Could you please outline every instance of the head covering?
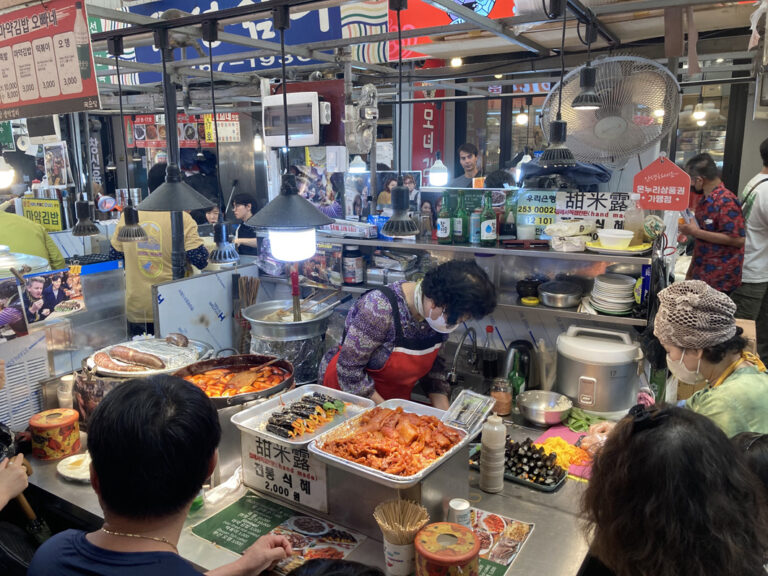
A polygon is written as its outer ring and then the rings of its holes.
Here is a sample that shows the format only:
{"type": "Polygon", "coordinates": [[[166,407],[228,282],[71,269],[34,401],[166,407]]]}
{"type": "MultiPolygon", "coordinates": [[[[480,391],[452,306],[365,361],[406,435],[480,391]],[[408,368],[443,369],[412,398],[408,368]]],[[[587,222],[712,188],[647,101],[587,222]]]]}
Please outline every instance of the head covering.
{"type": "Polygon", "coordinates": [[[734,317],[736,305],[729,297],[699,280],[691,280],[674,284],[658,293],[660,304],[654,323],[654,334],[660,341],[670,343],[685,349],[705,349],[729,340],[737,333],[734,317]]]}

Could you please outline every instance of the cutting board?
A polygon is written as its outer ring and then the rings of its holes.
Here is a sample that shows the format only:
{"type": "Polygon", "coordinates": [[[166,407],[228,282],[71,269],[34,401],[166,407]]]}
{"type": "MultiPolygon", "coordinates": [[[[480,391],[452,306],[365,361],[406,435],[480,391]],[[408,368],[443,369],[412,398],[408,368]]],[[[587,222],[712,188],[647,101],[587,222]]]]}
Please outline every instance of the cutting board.
{"type": "MultiPolygon", "coordinates": [[[[566,425],[558,425],[550,428],[535,440],[533,444],[541,444],[549,438],[558,436],[570,444],[575,445],[583,434],[570,430],[566,425]]],[[[568,473],[579,478],[589,479],[591,475],[591,463],[586,465],[570,465],[568,473]]]]}

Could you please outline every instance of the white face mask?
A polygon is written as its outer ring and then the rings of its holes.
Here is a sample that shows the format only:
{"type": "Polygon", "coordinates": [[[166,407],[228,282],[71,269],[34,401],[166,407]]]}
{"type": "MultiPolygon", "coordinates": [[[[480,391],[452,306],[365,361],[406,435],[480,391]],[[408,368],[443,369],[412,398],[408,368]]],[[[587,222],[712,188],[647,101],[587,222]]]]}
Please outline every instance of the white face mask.
{"type": "Polygon", "coordinates": [[[414,291],[414,303],[418,313],[423,317],[434,331],[444,334],[450,334],[458,328],[458,324],[451,326],[447,325],[444,315],[442,313],[437,319],[433,319],[425,312],[423,299],[424,299],[421,287],[421,282],[419,282],[414,291]]]}
{"type": "Polygon", "coordinates": [[[701,357],[699,359],[696,370],[692,371],[687,368],[684,363],[685,349],[681,357],[678,361],[673,361],[667,353],[666,360],[667,366],[670,372],[681,382],[693,385],[698,385],[706,380],[699,371],[701,362],[701,357]]]}

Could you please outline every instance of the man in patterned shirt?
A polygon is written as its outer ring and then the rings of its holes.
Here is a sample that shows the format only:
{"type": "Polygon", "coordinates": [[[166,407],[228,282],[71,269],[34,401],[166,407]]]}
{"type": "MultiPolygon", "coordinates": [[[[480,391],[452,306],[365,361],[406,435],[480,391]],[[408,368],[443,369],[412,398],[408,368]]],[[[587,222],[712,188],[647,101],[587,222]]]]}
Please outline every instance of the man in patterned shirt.
{"type": "Polygon", "coordinates": [[[691,178],[691,191],[701,197],[695,207],[695,219],[679,225],[679,232],[695,239],[693,256],[685,279],[702,280],[717,290],[729,294],[741,284],[741,280],[746,230],[741,208],[736,196],[725,188],[713,158],[708,154],[704,153],[695,156],[686,163],[685,167],[691,178]]]}

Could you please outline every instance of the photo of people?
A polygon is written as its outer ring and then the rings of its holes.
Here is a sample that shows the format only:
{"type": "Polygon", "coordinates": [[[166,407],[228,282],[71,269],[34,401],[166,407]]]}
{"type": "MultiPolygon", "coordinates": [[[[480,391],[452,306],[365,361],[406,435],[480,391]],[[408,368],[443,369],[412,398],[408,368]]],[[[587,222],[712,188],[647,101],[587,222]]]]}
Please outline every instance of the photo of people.
{"type": "Polygon", "coordinates": [[[68,156],[67,147],[65,142],[60,142],[55,144],[48,144],[44,146],[44,163],[45,173],[49,186],[57,186],[64,187],[74,183],[72,178],[68,156]]]}
{"type": "Polygon", "coordinates": [[[15,279],[5,279],[0,282],[0,341],[7,341],[27,333],[27,328],[24,320],[23,305],[19,290],[15,279]]]}
{"type": "Polygon", "coordinates": [[[22,304],[28,325],[50,319],[57,318],[85,309],[85,305],[83,301],[82,288],[79,274],[74,274],[67,270],[25,277],[25,284],[22,291],[22,304]]]}
{"type": "MultiPolygon", "coordinates": [[[[352,220],[358,220],[363,213],[367,213],[365,208],[370,198],[372,204],[370,213],[382,212],[391,210],[391,194],[397,182],[397,172],[387,170],[376,173],[376,186],[370,186],[370,172],[358,173],[347,173],[344,184],[344,209],[345,218],[352,220]]],[[[419,207],[420,191],[422,180],[422,174],[418,171],[404,171],[403,176],[403,184],[409,189],[409,204],[411,212],[416,212],[419,207]]]]}

